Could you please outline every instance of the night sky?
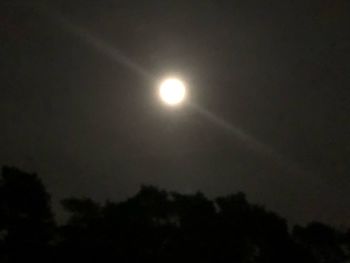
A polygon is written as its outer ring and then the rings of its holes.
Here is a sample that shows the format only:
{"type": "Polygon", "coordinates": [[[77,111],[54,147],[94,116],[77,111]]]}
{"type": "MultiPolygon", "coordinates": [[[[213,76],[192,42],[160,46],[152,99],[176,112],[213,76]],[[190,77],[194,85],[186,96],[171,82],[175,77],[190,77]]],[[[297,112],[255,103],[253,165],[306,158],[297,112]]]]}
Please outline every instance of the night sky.
{"type": "Polygon", "coordinates": [[[70,196],[88,196],[101,201],[106,199],[119,200],[135,193],[141,184],[150,184],[187,193],[200,190],[212,197],[243,190],[250,201],[260,203],[286,217],[292,222],[306,222],[314,219],[338,225],[350,225],[350,2],[346,0],[270,0],[266,1],[254,0],[143,1],[91,0],[31,1],[1,0],[0,8],[0,165],[12,165],[31,172],[37,172],[47,186],[57,207],[57,200],[70,196]],[[158,81],[170,74],[176,74],[187,83],[190,95],[187,103],[175,108],[166,107],[157,96],[158,81]],[[238,129],[267,149],[255,149],[255,144],[241,138],[220,122],[238,129]],[[194,103],[221,121],[215,121],[189,105],[194,103]]]}

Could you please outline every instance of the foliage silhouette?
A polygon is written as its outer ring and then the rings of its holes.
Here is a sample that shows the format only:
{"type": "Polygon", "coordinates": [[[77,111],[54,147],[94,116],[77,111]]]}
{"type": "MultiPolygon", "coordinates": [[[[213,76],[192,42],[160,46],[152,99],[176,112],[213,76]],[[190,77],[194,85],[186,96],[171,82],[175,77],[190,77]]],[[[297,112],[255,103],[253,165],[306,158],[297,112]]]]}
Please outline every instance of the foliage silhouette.
{"type": "Polygon", "coordinates": [[[38,257],[44,256],[43,252],[48,245],[54,234],[54,221],[50,206],[50,197],[41,181],[36,174],[26,173],[12,167],[3,167],[0,182],[0,215],[1,221],[0,226],[2,255],[0,255],[0,259],[9,258],[6,260],[21,261],[29,255],[35,255],[38,257]],[[19,249],[22,253],[18,253],[19,249]]]}
{"type": "Polygon", "coordinates": [[[139,192],[125,201],[100,204],[88,198],[71,198],[62,200],[62,206],[69,214],[68,222],[56,227],[51,211],[49,196],[39,178],[35,174],[25,173],[15,168],[3,167],[0,182],[0,262],[22,262],[30,259],[39,262],[100,262],[113,260],[119,262],[177,262],[182,261],[205,262],[226,262],[230,261],[246,263],[291,262],[326,263],[344,263],[349,260],[350,240],[350,231],[342,232],[322,223],[313,222],[306,226],[295,226],[289,234],[286,220],[261,206],[249,203],[243,193],[233,194],[210,200],[202,193],[186,194],[161,190],[153,186],[141,186],[139,192]]]}

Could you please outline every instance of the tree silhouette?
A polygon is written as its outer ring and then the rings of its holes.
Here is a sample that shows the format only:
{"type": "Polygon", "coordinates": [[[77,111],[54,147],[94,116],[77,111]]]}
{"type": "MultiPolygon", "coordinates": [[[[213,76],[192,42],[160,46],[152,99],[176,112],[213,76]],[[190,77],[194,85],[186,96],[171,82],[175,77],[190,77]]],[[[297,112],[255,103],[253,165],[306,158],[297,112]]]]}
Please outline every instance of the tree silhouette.
{"type": "Polygon", "coordinates": [[[7,257],[13,260],[19,260],[29,254],[38,254],[39,250],[41,255],[52,236],[54,228],[54,222],[50,206],[50,198],[41,181],[36,174],[26,173],[12,167],[3,167],[0,182],[0,217],[1,219],[0,228],[3,250],[7,257]],[[23,253],[19,253],[16,251],[20,248],[23,253]]]}
{"type": "Polygon", "coordinates": [[[39,262],[102,262],[106,261],[125,262],[177,262],[181,261],[204,262],[272,263],[276,262],[329,263],[345,263],[349,261],[350,247],[350,231],[343,232],[321,223],[313,222],[305,226],[295,226],[290,234],[285,219],[259,205],[249,203],[243,193],[232,194],[211,200],[202,193],[185,194],[165,191],[153,186],[142,186],[136,194],[124,201],[100,204],[88,198],[70,198],[62,200],[62,206],[69,214],[68,220],[60,227],[55,226],[50,207],[49,196],[39,178],[34,174],[26,173],[12,167],[3,167],[0,182],[0,262],[22,262],[30,259],[39,262]]]}
{"type": "Polygon", "coordinates": [[[305,227],[295,226],[293,230],[293,234],[296,240],[299,242],[310,251],[317,262],[330,263],[337,263],[346,261],[350,257],[348,257],[345,249],[346,247],[346,241],[345,234],[340,232],[329,226],[319,222],[311,222],[305,227]]]}

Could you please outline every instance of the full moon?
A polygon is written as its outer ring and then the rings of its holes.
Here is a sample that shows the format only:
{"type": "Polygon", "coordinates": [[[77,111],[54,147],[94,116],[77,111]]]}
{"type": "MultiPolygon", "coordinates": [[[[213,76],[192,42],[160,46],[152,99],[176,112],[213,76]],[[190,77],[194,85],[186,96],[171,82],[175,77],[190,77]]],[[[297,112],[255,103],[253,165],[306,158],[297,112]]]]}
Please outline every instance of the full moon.
{"type": "Polygon", "coordinates": [[[171,106],[174,106],[180,103],[185,99],[186,93],[186,88],[184,83],[180,80],[176,78],[169,78],[161,82],[159,89],[159,95],[162,100],[167,104],[171,106]]]}

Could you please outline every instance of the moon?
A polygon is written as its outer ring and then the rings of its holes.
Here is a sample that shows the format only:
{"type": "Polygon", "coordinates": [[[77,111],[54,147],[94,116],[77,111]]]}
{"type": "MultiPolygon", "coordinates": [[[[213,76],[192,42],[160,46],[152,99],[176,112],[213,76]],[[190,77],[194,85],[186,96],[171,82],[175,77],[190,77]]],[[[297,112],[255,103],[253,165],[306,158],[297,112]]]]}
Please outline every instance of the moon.
{"type": "Polygon", "coordinates": [[[159,95],[162,101],[168,105],[173,106],[175,106],[183,102],[186,96],[186,87],[184,83],[184,82],[179,79],[175,78],[169,78],[162,81],[159,88],[159,95]]]}

